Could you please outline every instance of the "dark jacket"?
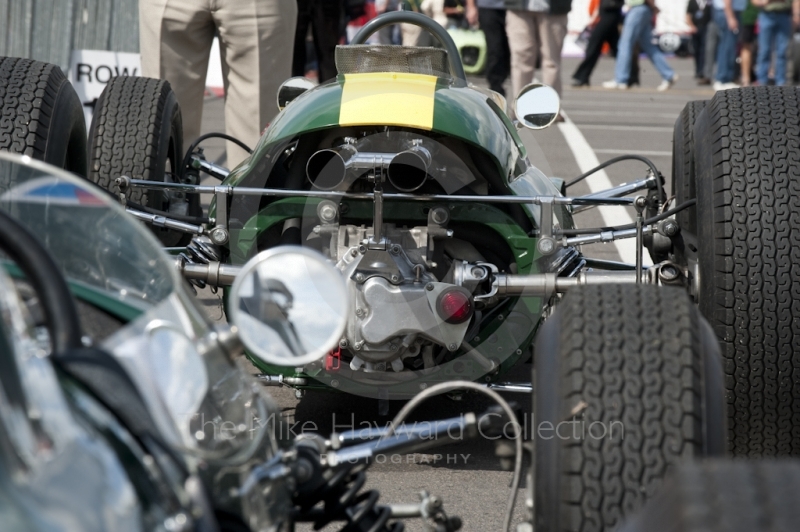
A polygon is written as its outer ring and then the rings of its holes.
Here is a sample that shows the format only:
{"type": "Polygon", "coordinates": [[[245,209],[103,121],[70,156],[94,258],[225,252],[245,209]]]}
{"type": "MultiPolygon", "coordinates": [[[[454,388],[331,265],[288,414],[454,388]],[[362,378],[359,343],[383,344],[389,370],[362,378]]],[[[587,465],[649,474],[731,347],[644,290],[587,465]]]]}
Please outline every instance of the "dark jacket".
{"type": "Polygon", "coordinates": [[[624,0],[601,0],[600,5],[600,9],[609,11],[616,10],[621,10],[624,5],[624,0]]]}
{"type": "MultiPolygon", "coordinates": [[[[572,0],[549,0],[550,8],[549,13],[555,15],[567,15],[571,10],[572,0]]],[[[505,0],[506,9],[519,10],[526,10],[528,4],[528,0],[505,0]]]]}

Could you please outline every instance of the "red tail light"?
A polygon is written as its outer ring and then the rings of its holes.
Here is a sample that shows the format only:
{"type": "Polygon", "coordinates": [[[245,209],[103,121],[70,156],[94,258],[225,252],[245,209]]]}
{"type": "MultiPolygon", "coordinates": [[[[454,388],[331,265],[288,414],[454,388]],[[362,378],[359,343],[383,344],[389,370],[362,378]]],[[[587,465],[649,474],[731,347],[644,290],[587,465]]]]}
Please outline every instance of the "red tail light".
{"type": "Polygon", "coordinates": [[[471,294],[465,289],[455,287],[442,292],[437,299],[436,309],[438,314],[445,322],[453,324],[459,324],[471,319],[473,312],[473,306],[471,294]]]}
{"type": "Polygon", "coordinates": [[[338,371],[341,367],[341,350],[338,346],[336,349],[332,351],[326,356],[325,363],[325,367],[326,371],[338,371]]]}

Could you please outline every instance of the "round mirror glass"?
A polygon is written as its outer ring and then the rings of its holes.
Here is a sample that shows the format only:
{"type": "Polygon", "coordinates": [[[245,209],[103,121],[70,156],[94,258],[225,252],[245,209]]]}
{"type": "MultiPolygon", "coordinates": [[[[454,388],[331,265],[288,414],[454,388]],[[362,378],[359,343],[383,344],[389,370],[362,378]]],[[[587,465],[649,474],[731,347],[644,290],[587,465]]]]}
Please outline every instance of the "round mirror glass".
{"type": "Polygon", "coordinates": [[[277,97],[278,108],[282,110],[295,99],[306,91],[315,87],[314,82],[304,77],[294,77],[287,80],[279,87],[277,97]]]}
{"type": "Polygon", "coordinates": [[[338,344],[345,327],[348,296],[342,274],[316,251],[296,246],[280,246],[260,253],[248,261],[232,286],[229,312],[232,323],[238,327],[241,340],[250,353],[271,364],[286,366],[300,366],[320,359],[338,344]]]}
{"type": "Polygon", "coordinates": [[[515,104],[515,113],[518,120],[526,127],[532,129],[543,129],[551,125],[556,119],[560,111],[560,99],[556,91],[552,88],[548,86],[539,84],[529,84],[522,89],[516,99],[515,104]]]}

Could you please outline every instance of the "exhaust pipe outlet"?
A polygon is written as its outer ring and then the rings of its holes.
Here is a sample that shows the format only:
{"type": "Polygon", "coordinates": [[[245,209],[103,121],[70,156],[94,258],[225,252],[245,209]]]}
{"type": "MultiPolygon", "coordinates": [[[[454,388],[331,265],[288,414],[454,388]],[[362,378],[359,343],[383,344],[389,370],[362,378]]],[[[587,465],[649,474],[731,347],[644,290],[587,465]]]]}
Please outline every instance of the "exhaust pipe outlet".
{"type": "Polygon", "coordinates": [[[357,156],[357,150],[349,144],[346,144],[336,148],[319,150],[310,157],[307,163],[306,170],[307,177],[312,184],[318,189],[327,191],[337,188],[344,180],[346,175],[347,169],[350,165],[352,160],[357,156]]]}
{"type": "Polygon", "coordinates": [[[421,146],[415,146],[410,149],[399,153],[393,157],[388,167],[388,180],[396,189],[402,192],[413,192],[419,189],[426,182],[428,175],[428,168],[431,163],[431,156],[429,151],[421,146]]]}

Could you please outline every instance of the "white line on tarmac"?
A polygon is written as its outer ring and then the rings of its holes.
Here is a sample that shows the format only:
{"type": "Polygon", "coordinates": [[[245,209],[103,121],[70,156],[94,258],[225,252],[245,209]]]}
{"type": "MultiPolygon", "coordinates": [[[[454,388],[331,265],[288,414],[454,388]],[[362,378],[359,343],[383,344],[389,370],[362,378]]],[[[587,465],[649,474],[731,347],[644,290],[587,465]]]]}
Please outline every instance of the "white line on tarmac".
{"type": "MultiPolygon", "coordinates": [[[[585,173],[600,164],[596,154],[574,122],[562,111],[565,121],[558,124],[558,128],[564,137],[580,169],[581,173],[585,173]]],[[[629,208],[609,206],[597,208],[606,226],[619,225],[632,223],[633,219],[629,208]]],[[[635,263],[636,257],[635,239],[626,239],[613,242],[617,249],[622,261],[631,264],[635,263]]],[[[605,170],[600,170],[585,180],[592,194],[610,188],[612,184],[605,170]]],[[[644,257],[644,265],[651,264],[648,256],[645,252],[644,257]]]]}
{"type": "Polygon", "coordinates": [[[676,118],[676,113],[646,113],[635,111],[618,111],[611,109],[606,111],[596,110],[586,110],[572,109],[571,112],[577,115],[608,116],[621,117],[637,117],[645,119],[661,118],[670,119],[674,122],[676,118]]]}
{"type": "Polygon", "coordinates": [[[619,149],[595,149],[595,154],[602,154],[615,155],[630,154],[643,156],[648,157],[671,157],[673,152],[665,151],[642,151],[619,149]]]}
{"type": "Polygon", "coordinates": [[[621,131],[642,132],[670,133],[673,132],[673,127],[641,126],[627,126],[615,125],[593,124],[576,124],[580,129],[585,130],[621,131]]]}

